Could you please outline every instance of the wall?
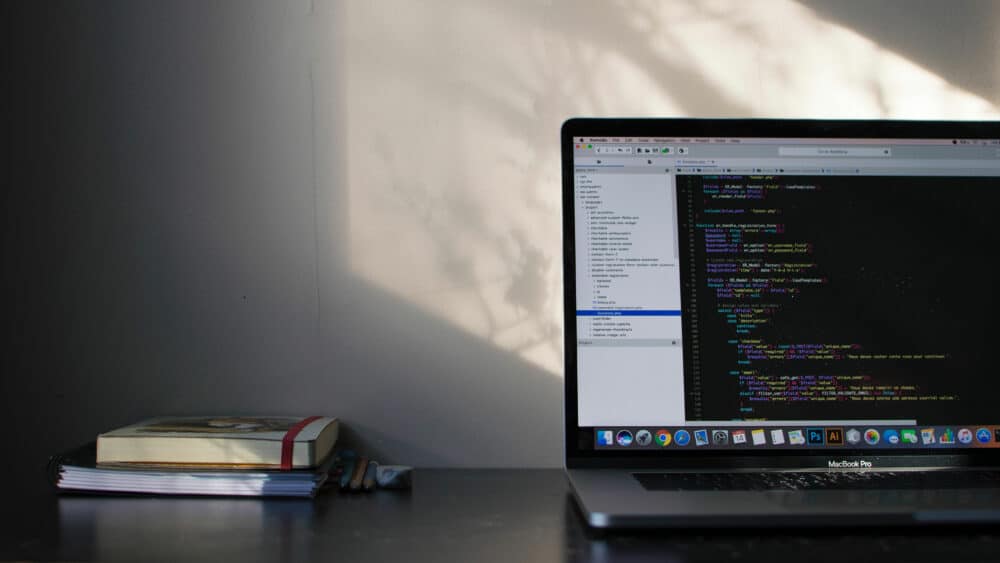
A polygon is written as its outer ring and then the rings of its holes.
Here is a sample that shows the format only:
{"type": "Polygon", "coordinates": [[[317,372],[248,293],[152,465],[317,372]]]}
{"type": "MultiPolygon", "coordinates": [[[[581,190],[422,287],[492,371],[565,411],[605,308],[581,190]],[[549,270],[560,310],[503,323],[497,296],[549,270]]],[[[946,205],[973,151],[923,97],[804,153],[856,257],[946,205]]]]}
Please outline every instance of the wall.
{"type": "Polygon", "coordinates": [[[992,2],[965,2],[960,11],[939,2],[705,2],[540,2],[186,1],[175,2],[4,3],[4,74],[15,87],[4,90],[4,337],[2,405],[16,451],[35,461],[105,430],[152,414],[321,412],[339,415],[347,425],[346,440],[387,461],[427,466],[557,466],[561,450],[561,362],[558,129],[572,115],[997,118],[997,11],[992,2]]]}
{"type": "Polygon", "coordinates": [[[4,187],[4,319],[12,344],[4,353],[3,412],[12,414],[13,440],[28,448],[45,441],[43,454],[92,438],[100,431],[154,414],[220,412],[312,412],[323,404],[302,399],[330,390],[307,388],[302,380],[317,369],[318,326],[317,243],[310,69],[325,22],[308,2],[182,2],[5,3],[5,84],[6,151],[12,170],[4,187]]]}

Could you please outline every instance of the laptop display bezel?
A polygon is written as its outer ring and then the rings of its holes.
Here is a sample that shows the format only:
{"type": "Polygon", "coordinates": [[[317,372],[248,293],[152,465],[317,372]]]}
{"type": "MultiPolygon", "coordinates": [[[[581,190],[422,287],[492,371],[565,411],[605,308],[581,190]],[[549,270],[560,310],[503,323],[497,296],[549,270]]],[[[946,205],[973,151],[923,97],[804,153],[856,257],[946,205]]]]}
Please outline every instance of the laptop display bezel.
{"type": "Polygon", "coordinates": [[[587,137],[750,137],[831,139],[844,138],[911,139],[1000,139],[1000,122],[982,121],[824,120],[776,119],[605,118],[571,118],[561,128],[564,338],[564,451],[566,468],[603,467],[661,468],[714,467],[726,468],[753,467],[825,467],[829,459],[864,459],[874,462],[875,467],[923,467],[1000,466],[1000,449],[918,449],[907,450],[875,448],[865,449],[839,448],[835,451],[819,449],[749,451],[741,450],[598,450],[593,447],[592,430],[589,446],[578,424],[578,395],[575,257],[574,180],[574,138],[587,137]]]}

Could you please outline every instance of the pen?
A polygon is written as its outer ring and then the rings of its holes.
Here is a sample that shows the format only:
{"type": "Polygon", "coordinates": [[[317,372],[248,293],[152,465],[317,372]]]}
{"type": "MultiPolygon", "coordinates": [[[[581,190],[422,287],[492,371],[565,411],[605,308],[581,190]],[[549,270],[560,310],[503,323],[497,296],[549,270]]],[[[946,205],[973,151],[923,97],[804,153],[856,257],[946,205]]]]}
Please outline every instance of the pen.
{"type": "Polygon", "coordinates": [[[344,459],[343,471],[340,477],[339,486],[341,490],[347,489],[354,472],[356,462],[356,458],[352,455],[350,456],[345,456],[344,459]]]}
{"type": "Polygon", "coordinates": [[[376,476],[379,465],[378,461],[369,461],[363,478],[362,485],[363,490],[367,492],[371,491],[375,488],[376,482],[376,476]]]}
{"type": "Polygon", "coordinates": [[[354,467],[354,473],[349,482],[349,489],[352,491],[357,491],[361,488],[362,482],[368,463],[368,458],[365,456],[361,456],[354,467]]]}

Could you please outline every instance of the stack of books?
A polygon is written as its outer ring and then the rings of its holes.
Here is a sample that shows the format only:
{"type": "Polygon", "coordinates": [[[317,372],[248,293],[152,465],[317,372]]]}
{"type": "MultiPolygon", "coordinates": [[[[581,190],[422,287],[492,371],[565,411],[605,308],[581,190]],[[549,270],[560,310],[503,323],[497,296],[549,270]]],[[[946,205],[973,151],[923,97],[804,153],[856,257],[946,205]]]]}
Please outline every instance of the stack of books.
{"type": "Polygon", "coordinates": [[[49,466],[50,479],[62,491],[139,494],[313,497],[328,479],[335,462],[333,450],[338,434],[338,422],[334,417],[173,417],[152,419],[99,435],[95,442],[50,459],[49,466]]]}

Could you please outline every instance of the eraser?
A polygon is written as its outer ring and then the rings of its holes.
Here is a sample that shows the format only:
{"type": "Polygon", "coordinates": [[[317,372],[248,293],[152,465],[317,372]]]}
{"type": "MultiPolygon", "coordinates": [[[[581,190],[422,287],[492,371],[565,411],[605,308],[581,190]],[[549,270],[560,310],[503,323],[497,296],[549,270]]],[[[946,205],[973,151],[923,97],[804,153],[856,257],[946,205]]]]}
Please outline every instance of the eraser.
{"type": "Polygon", "coordinates": [[[399,465],[381,465],[377,468],[376,475],[376,482],[380,488],[393,489],[407,489],[411,488],[413,479],[413,468],[409,466],[399,465]]]}

